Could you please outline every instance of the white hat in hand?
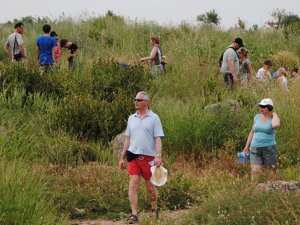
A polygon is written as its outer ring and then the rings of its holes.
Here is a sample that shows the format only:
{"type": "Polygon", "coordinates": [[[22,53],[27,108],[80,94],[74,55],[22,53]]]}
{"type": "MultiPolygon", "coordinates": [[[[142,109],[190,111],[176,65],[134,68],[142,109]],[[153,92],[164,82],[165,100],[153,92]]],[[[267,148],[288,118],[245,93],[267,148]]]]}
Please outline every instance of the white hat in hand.
{"type": "Polygon", "coordinates": [[[167,181],[168,177],[168,173],[167,168],[166,170],[163,166],[157,167],[158,166],[153,166],[150,168],[152,175],[150,181],[156,186],[160,186],[164,185],[167,181]]]}

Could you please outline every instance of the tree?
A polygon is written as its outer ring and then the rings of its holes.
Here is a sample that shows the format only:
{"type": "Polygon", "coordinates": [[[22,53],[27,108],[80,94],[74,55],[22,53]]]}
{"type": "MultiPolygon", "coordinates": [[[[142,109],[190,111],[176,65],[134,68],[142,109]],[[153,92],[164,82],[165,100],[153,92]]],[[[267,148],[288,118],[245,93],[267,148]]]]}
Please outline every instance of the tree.
{"type": "Polygon", "coordinates": [[[286,27],[293,24],[300,23],[300,19],[298,15],[289,14],[291,15],[284,16],[281,21],[280,26],[285,27],[286,27]]]}
{"type": "Polygon", "coordinates": [[[242,19],[238,18],[238,26],[239,28],[244,30],[246,26],[245,25],[245,21],[241,20],[242,19]]]}
{"type": "Polygon", "coordinates": [[[202,22],[204,24],[212,24],[219,25],[221,20],[221,19],[216,11],[214,9],[212,10],[207,12],[203,14],[197,16],[197,21],[202,22]]]}
{"type": "Polygon", "coordinates": [[[286,17],[287,13],[285,9],[280,9],[276,8],[275,10],[274,8],[271,14],[271,15],[274,19],[278,21],[279,24],[281,20],[285,15],[286,17]]]}

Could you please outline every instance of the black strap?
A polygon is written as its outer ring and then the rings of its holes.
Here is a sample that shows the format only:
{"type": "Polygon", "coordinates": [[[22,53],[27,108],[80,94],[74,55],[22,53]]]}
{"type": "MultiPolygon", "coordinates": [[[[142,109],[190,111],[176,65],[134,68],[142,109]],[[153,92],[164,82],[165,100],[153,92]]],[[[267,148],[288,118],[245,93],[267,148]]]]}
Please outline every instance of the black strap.
{"type": "Polygon", "coordinates": [[[157,52],[158,62],[156,63],[155,61],[155,65],[158,65],[163,63],[163,56],[161,48],[159,46],[155,46],[160,50],[158,51],[157,52]],[[159,51],[160,53],[160,59],[159,56],[159,51]]]}
{"type": "Polygon", "coordinates": [[[234,50],[238,58],[239,58],[238,55],[238,54],[235,48],[231,47],[229,47],[226,49],[230,48],[234,50]]]}
{"type": "Polygon", "coordinates": [[[17,34],[16,33],[15,37],[13,49],[13,54],[14,56],[15,48],[16,38],[17,34]]]}

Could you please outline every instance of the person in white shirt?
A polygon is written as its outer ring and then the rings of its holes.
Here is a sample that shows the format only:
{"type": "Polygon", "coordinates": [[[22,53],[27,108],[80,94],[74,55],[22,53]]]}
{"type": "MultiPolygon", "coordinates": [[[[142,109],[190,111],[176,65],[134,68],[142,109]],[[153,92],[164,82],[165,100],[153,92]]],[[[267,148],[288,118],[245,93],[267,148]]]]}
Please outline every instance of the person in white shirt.
{"type": "Polygon", "coordinates": [[[269,79],[270,78],[271,78],[270,68],[272,67],[272,63],[271,60],[266,60],[263,65],[263,67],[259,69],[256,76],[257,80],[265,82],[263,81],[265,81],[269,79]]]}

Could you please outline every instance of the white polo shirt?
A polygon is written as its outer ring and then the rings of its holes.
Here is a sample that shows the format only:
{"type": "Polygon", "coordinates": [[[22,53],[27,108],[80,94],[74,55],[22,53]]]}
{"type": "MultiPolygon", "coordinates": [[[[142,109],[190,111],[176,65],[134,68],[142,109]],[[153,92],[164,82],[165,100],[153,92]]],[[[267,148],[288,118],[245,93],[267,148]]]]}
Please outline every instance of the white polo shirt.
{"type": "Polygon", "coordinates": [[[137,112],[129,117],[125,134],[128,137],[130,137],[130,144],[128,150],[135,154],[138,154],[156,157],[155,140],[156,137],[163,137],[164,135],[161,122],[158,115],[149,110],[146,116],[142,119],[139,117],[137,112]]]}

